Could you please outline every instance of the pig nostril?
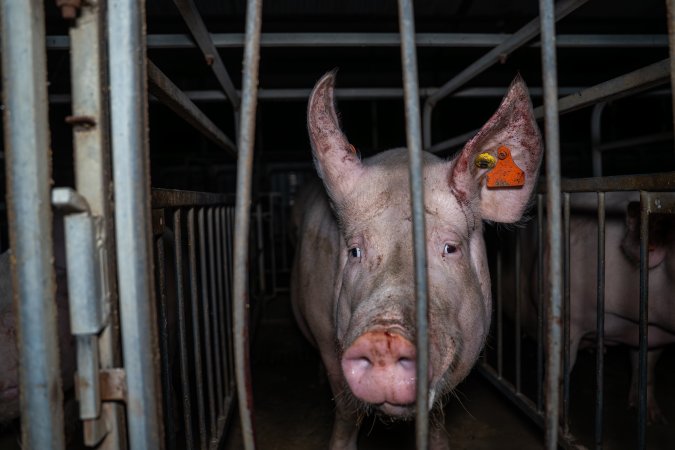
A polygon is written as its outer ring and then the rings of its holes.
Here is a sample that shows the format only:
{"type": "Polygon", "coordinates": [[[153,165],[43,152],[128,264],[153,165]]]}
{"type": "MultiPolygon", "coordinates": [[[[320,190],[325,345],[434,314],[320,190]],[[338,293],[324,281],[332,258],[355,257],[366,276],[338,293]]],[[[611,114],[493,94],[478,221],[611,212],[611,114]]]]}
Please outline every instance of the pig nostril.
{"type": "Polygon", "coordinates": [[[397,363],[403,367],[404,369],[411,370],[415,368],[415,360],[408,358],[404,357],[398,359],[397,363]]]}

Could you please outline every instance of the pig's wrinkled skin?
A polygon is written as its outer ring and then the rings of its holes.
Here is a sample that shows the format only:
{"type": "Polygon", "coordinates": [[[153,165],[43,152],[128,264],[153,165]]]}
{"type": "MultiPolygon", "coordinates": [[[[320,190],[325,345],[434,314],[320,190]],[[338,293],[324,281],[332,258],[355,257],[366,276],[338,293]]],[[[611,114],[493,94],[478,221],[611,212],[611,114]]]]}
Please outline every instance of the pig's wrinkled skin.
{"type": "MultiPolygon", "coordinates": [[[[17,327],[13,301],[10,266],[11,251],[7,251],[0,255],[0,424],[16,418],[20,415],[19,404],[18,352],[17,327]]],[[[56,293],[55,297],[57,304],[58,328],[61,371],[64,390],[72,389],[73,384],[73,377],[75,370],[75,344],[74,339],[70,332],[69,317],[67,301],[67,286],[65,268],[56,266],[56,293]]]]}
{"type": "MultiPolygon", "coordinates": [[[[625,344],[631,348],[632,381],[629,396],[629,405],[637,406],[638,391],[639,303],[639,220],[639,194],[634,192],[606,193],[605,278],[605,345],[625,344]]],[[[574,194],[571,199],[570,236],[570,370],[574,366],[578,349],[587,345],[594,346],[596,333],[597,265],[597,194],[574,194]]],[[[664,346],[675,342],[675,303],[672,296],[675,291],[675,216],[654,214],[650,218],[649,236],[648,369],[647,399],[648,403],[648,421],[653,422],[665,422],[654,395],[654,368],[664,346]]],[[[525,294],[531,300],[523,303],[522,313],[524,326],[532,336],[536,329],[536,295],[525,294]]],[[[528,245],[527,238],[525,244],[533,250],[525,250],[526,254],[534,255],[534,245],[528,245]]],[[[536,293],[536,288],[524,282],[522,286],[529,287],[536,293]]],[[[507,309],[513,309],[513,305],[506,304],[507,309]]],[[[528,236],[537,236],[533,230],[528,236]]]]}
{"type": "MultiPolygon", "coordinates": [[[[319,350],[336,403],[336,415],[330,443],[330,449],[356,449],[359,421],[370,411],[395,419],[408,419],[414,416],[416,392],[415,308],[412,228],[406,149],[393,149],[361,161],[340,129],[333,101],[334,73],[327,73],[315,86],[308,105],[308,126],[316,167],[326,190],[317,185],[299,196],[294,215],[299,233],[293,270],[291,294],[294,313],[304,334],[319,350]]],[[[468,373],[478,356],[489,329],[492,304],[481,221],[518,222],[531,196],[541,158],[542,144],[525,83],[517,76],[496,113],[455,159],[449,161],[424,153],[425,215],[428,253],[430,366],[429,395],[431,408],[440,408],[445,397],[468,373]],[[499,146],[508,146],[517,165],[525,171],[525,186],[518,188],[486,189],[484,180],[487,170],[475,166],[475,157],[486,151],[496,158],[499,146]]],[[[444,429],[433,425],[430,438],[432,448],[448,448],[444,429]]]]}

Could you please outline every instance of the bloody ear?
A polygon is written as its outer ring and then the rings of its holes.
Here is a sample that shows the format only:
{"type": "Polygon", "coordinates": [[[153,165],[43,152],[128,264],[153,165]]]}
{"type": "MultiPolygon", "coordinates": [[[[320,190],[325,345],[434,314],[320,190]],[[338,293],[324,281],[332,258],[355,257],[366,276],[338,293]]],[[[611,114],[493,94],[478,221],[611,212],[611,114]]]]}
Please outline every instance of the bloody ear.
{"type": "Polygon", "coordinates": [[[334,104],[334,88],[336,69],[324,75],[316,84],[310,96],[308,107],[308,128],[316,169],[333,201],[340,202],[344,195],[350,192],[363,171],[363,167],[354,147],[350,144],[340,128],[338,119],[334,104]]]}
{"type": "Polygon", "coordinates": [[[534,117],[528,90],[521,76],[517,75],[496,112],[481,129],[466,145],[454,161],[450,176],[450,183],[452,190],[460,202],[469,203],[478,197],[482,218],[498,222],[510,223],[518,221],[526,208],[536,182],[543,151],[542,139],[534,117]],[[492,172],[490,183],[486,182],[488,172],[492,172]]]}

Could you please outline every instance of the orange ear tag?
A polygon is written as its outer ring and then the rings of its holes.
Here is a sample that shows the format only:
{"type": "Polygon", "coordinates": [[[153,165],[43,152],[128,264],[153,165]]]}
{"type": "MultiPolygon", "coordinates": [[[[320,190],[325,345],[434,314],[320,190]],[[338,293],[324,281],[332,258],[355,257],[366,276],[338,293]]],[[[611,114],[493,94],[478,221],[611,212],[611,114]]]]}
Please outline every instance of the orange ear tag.
{"type": "Polygon", "coordinates": [[[525,181],[525,173],[516,164],[513,160],[511,154],[510,149],[504,146],[498,148],[497,156],[498,158],[495,166],[491,171],[487,173],[487,187],[492,189],[499,188],[511,188],[515,187],[519,188],[523,186],[525,181]]]}

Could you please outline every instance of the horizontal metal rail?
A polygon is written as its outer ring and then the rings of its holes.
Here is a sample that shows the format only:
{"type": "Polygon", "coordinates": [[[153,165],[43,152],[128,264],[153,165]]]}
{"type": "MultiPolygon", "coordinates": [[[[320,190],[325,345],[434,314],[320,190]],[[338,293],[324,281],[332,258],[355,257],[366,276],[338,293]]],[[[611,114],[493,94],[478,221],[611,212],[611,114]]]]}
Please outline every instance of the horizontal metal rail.
{"type": "MultiPolygon", "coordinates": [[[[630,175],[572,179],[561,179],[561,191],[573,193],[576,192],[598,192],[621,191],[630,191],[643,190],[647,191],[662,190],[675,190],[675,172],[667,172],[665,173],[630,175]]],[[[540,185],[540,190],[544,189],[543,185],[540,185]]]]}
{"type": "MultiPolygon", "coordinates": [[[[596,85],[559,99],[558,104],[558,114],[568,113],[595,104],[628,96],[668,82],[670,78],[670,63],[667,59],[596,85]]],[[[476,129],[441,142],[436,144],[429,148],[430,152],[435,153],[462,145],[477,133],[479,129],[476,129]]],[[[542,105],[534,109],[535,118],[539,120],[543,118],[544,109],[542,105]]]]}
{"type": "MultiPolygon", "coordinates": [[[[438,101],[446,97],[466,83],[498,62],[503,61],[509,54],[525,45],[529,41],[538,35],[541,31],[540,16],[528,23],[504,41],[471,64],[442,86],[437,93],[425,100],[423,111],[423,140],[425,149],[432,146],[431,125],[433,110],[438,101]]],[[[556,4],[552,17],[554,21],[560,20],[587,2],[589,0],[564,0],[556,4]]]]}
{"type": "Polygon", "coordinates": [[[235,111],[238,111],[240,106],[240,98],[229,75],[214,43],[195,5],[193,0],[173,0],[186,23],[195,42],[202,52],[204,56],[206,64],[212,68],[215,76],[235,111]]]}
{"type": "Polygon", "coordinates": [[[161,101],[180,116],[188,123],[213,142],[228,152],[229,156],[237,157],[237,153],[235,145],[181,90],[158,68],[152,62],[148,60],[148,66],[149,91],[161,101]]]}
{"type": "Polygon", "coordinates": [[[595,150],[602,152],[615,150],[638,146],[670,141],[673,140],[673,131],[668,131],[670,132],[659,133],[618,140],[611,141],[603,143],[597,146],[595,150]]]}
{"type": "Polygon", "coordinates": [[[233,204],[234,194],[224,194],[190,191],[153,188],[151,195],[152,207],[155,209],[171,207],[180,207],[201,206],[224,205],[233,204]]]}
{"type": "MultiPolygon", "coordinates": [[[[400,47],[400,37],[398,33],[263,33],[261,39],[261,47],[268,48],[356,47],[400,47]]],[[[662,34],[639,35],[631,34],[563,34],[556,37],[556,48],[664,48],[668,46],[668,35],[662,34]]],[[[478,48],[495,47],[513,36],[512,34],[488,33],[416,33],[415,40],[418,48],[428,47],[445,48],[478,48]]],[[[147,48],[151,50],[160,49],[172,50],[183,49],[195,49],[195,42],[186,34],[153,34],[147,36],[147,48]]],[[[245,41],[243,33],[210,33],[210,38],[217,49],[242,48],[245,41]]],[[[47,39],[47,49],[52,50],[67,50],[69,43],[68,37],[64,35],[49,35],[47,39]]],[[[540,47],[540,41],[535,41],[525,47],[540,47]]]]}

